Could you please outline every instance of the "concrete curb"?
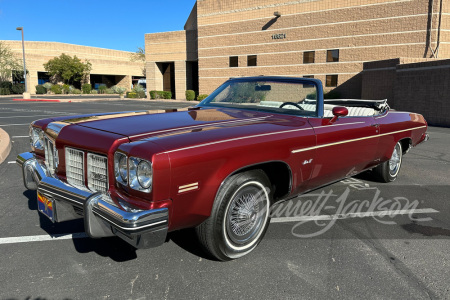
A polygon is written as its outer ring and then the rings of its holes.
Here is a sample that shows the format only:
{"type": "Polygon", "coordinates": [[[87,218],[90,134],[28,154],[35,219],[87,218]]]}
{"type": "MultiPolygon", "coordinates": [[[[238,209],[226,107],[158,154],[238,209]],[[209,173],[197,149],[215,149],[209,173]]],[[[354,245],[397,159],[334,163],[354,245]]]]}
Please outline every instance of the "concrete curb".
{"type": "Polygon", "coordinates": [[[10,152],[11,148],[11,143],[9,135],[2,129],[0,127],[0,164],[7,158],[10,152]]]}

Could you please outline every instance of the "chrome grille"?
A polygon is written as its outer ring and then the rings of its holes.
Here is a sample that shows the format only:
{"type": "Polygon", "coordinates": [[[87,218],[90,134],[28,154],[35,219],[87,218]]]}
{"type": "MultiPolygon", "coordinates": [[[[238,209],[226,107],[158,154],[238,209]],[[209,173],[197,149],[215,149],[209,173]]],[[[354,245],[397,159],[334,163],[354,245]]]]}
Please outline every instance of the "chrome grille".
{"type": "Polygon", "coordinates": [[[85,186],[84,173],[84,152],[82,151],[66,147],[65,152],[66,169],[66,173],[67,181],[72,184],[78,186],[85,186]]]}
{"type": "Polygon", "coordinates": [[[108,187],[107,164],[107,159],[106,157],[90,153],[88,153],[87,158],[88,161],[87,166],[88,186],[91,190],[100,192],[105,193],[108,191],[108,187]]]}

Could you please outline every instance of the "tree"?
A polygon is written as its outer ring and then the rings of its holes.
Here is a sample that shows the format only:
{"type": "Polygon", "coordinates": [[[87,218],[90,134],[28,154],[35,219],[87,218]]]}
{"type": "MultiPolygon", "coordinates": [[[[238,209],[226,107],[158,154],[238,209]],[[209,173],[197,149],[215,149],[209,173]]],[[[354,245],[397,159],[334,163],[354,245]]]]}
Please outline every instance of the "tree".
{"type": "Polygon", "coordinates": [[[145,49],[141,47],[138,47],[136,52],[131,54],[131,61],[134,62],[141,62],[142,64],[142,72],[143,76],[146,76],[146,72],[145,61],[146,63],[145,54],[145,49]]]}
{"type": "Polygon", "coordinates": [[[18,59],[14,54],[9,47],[4,44],[5,43],[0,42],[0,81],[11,81],[14,70],[15,71],[23,69],[23,67],[21,64],[21,60],[18,59]]]}
{"type": "Polygon", "coordinates": [[[66,84],[73,84],[73,82],[78,82],[80,81],[90,74],[92,67],[91,63],[87,59],[84,63],[76,56],[72,57],[63,53],[59,56],[49,60],[48,62],[44,64],[44,67],[50,76],[54,76],[62,80],[66,84]]]}

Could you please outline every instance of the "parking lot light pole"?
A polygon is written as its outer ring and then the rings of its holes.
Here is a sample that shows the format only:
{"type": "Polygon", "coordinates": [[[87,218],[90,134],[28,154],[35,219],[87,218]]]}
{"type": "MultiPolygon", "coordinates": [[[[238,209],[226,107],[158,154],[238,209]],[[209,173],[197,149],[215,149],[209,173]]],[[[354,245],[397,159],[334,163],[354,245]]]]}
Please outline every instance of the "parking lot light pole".
{"type": "Polygon", "coordinates": [[[20,30],[22,35],[22,39],[23,57],[24,74],[25,88],[25,93],[27,93],[28,92],[27,83],[26,68],[25,55],[24,38],[23,27],[17,27],[16,30],[20,30]]]}

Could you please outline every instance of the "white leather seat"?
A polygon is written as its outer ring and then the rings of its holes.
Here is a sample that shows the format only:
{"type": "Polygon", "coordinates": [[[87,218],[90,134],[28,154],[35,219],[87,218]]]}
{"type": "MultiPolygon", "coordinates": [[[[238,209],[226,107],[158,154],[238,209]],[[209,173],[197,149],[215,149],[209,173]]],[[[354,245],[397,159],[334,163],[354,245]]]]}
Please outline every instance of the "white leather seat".
{"type": "MultiPolygon", "coordinates": [[[[375,114],[375,110],[373,108],[359,107],[347,107],[348,111],[348,116],[372,116],[375,114]]],[[[271,107],[275,107],[279,108],[283,102],[271,101],[261,101],[260,104],[262,106],[271,107]]],[[[333,117],[332,110],[336,105],[324,104],[324,117],[333,117]]],[[[316,111],[316,104],[299,104],[304,110],[309,111],[316,111]]],[[[299,109],[295,106],[291,105],[286,105],[282,108],[291,109],[299,109]]]]}
{"type": "Polygon", "coordinates": [[[300,105],[304,110],[309,111],[316,111],[316,104],[300,104],[300,105]]]}
{"type": "Polygon", "coordinates": [[[348,116],[372,116],[375,114],[375,110],[373,108],[359,107],[347,107],[348,111],[348,116]]]}

